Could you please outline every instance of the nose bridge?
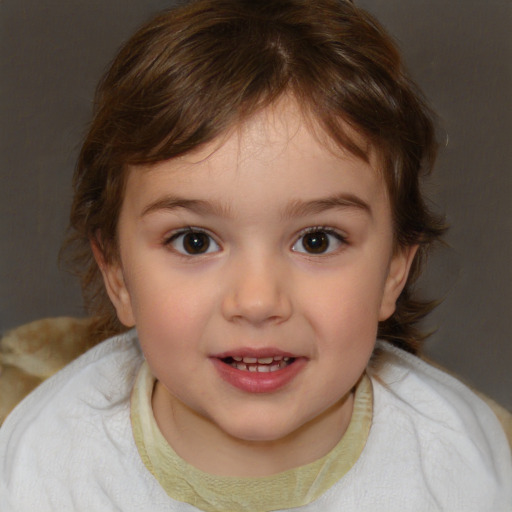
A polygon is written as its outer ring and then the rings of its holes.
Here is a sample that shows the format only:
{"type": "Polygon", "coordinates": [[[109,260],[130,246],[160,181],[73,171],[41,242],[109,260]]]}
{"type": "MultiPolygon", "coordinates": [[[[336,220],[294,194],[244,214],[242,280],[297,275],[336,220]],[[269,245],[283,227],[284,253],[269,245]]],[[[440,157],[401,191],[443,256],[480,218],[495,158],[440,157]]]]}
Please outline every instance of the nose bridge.
{"type": "Polygon", "coordinates": [[[289,291],[286,281],[286,271],[281,263],[278,255],[254,250],[240,256],[232,263],[229,274],[224,301],[224,313],[229,320],[243,320],[255,324],[271,322],[282,322],[290,316],[292,307],[289,291]]]}

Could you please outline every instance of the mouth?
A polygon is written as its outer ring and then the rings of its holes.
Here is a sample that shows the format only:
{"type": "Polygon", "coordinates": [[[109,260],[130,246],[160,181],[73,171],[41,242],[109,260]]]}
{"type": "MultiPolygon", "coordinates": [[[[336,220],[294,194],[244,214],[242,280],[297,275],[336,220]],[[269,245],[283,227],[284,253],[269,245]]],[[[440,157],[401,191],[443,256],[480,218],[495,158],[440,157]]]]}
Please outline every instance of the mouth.
{"type": "Polygon", "coordinates": [[[295,358],[281,355],[277,355],[273,356],[264,357],[232,356],[221,358],[222,362],[238,370],[242,371],[258,373],[272,373],[284,369],[295,361],[295,358]]]}
{"type": "Polygon", "coordinates": [[[211,359],[221,378],[229,384],[245,392],[254,393],[270,393],[275,392],[285,387],[303,371],[307,364],[307,358],[289,353],[283,352],[278,349],[269,349],[261,350],[247,348],[228,353],[218,354],[211,359]]]}

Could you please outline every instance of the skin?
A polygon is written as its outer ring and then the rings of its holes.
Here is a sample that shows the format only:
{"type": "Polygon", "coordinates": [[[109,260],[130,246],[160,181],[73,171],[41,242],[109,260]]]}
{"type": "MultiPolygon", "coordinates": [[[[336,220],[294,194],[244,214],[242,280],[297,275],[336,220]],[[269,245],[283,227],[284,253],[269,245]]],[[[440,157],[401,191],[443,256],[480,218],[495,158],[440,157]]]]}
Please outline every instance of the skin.
{"type": "Polygon", "coordinates": [[[325,455],[341,438],[350,421],[353,404],[353,390],[364,371],[374,348],[378,322],[390,316],[405,282],[416,247],[394,251],[390,205],[376,157],[371,156],[369,164],[330,144],[317,130],[313,131],[292,101],[284,101],[260,113],[219,140],[182,157],[147,167],[130,169],[119,221],[119,261],[106,266],[96,248],[95,252],[109,293],[123,324],[137,327],[144,356],[157,380],[152,402],[155,418],[165,438],[180,456],[201,470],[222,476],[264,476],[309,463],[325,455]],[[251,392],[234,386],[220,375],[221,356],[256,352],[265,354],[278,351],[295,357],[293,378],[270,392],[251,392]],[[201,253],[190,242],[194,237],[208,250],[201,253]]]}

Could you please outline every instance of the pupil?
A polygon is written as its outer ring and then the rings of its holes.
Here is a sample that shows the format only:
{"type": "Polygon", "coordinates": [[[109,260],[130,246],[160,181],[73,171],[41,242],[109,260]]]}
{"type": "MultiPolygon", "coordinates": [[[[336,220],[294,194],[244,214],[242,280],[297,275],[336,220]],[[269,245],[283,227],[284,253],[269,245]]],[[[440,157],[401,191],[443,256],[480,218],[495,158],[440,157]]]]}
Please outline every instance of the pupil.
{"type": "Polygon", "coordinates": [[[329,243],[328,237],[325,233],[321,232],[313,232],[315,233],[310,233],[304,236],[303,241],[303,246],[305,250],[311,253],[323,253],[328,249],[329,243]]]}
{"type": "Polygon", "coordinates": [[[184,238],[184,247],[187,252],[193,254],[199,254],[203,253],[207,251],[210,245],[208,236],[202,233],[188,233],[184,238]]]}

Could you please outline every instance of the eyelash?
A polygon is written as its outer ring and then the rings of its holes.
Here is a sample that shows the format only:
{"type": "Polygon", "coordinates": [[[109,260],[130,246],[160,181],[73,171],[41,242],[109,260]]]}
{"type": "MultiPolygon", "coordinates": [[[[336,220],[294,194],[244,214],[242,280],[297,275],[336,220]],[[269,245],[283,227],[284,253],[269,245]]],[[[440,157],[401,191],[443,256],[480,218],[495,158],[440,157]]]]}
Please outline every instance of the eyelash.
{"type": "MultiPolygon", "coordinates": [[[[164,239],[163,244],[165,247],[172,246],[173,250],[183,257],[191,256],[200,256],[212,252],[217,252],[220,248],[219,244],[214,239],[206,230],[194,227],[189,227],[176,231],[164,239]],[[208,239],[208,243],[204,252],[200,251],[196,253],[185,250],[181,251],[173,244],[183,237],[190,234],[197,235],[205,235],[208,239]],[[217,248],[213,251],[209,250],[212,244],[217,248]]],[[[185,243],[185,239],[183,239],[181,244],[185,243]]]]}
{"type": "MultiPolygon", "coordinates": [[[[291,251],[313,256],[321,256],[328,255],[339,250],[339,247],[347,244],[347,238],[335,229],[324,226],[315,226],[307,228],[300,232],[296,240],[291,247],[291,251]],[[305,249],[304,242],[306,235],[318,235],[316,239],[312,239],[313,242],[328,244],[324,247],[320,246],[318,251],[310,250],[305,249]],[[333,249],[331,249],[333,237],[339,245],[333,249]],[[297,249],[298,244],[301,244],[302,250],[297,249]],[[326,235],[325,238],[319,235],[326,235]]],[[[220,246],[206,230],[194,227],[189,227],[176,231],[164,239],[163,246],[171,246],[175,252],[184,257],[199,256],[213,252],[219,252],[220,246]],[[189,251],[182,245],[187,242],[184,237],[181,242],[181,250],[173,244],[181,238],[189,234],[196,235],[206,235],[208,242],[203,252],[201,243],[197,246],[198,252],[189,251]],[[210,251],[212,244],[214,250],[210,251]]],[[[197,236],[196,241],[200,242],[197,236]]]]}
{"type": "Polygon", "coordinates": [[[292,246],[292,251],[313,256],[323,256],[328,255],[339,250],[339,247],[329,250],[331,243],[328,238],[328,246],[322,251],[317,253],[313,252],[294,250],[297,245],[302,242],[302,247],[304,247],[304,238],[309,234],[324,234],[329,237],[333,237],[340,246],[347,245],[347,237],[342,234],[338,231],[332,228],[324,226],[316,226],[312,227],[309,227],[299,233],[299,236],[292,246]]]}

